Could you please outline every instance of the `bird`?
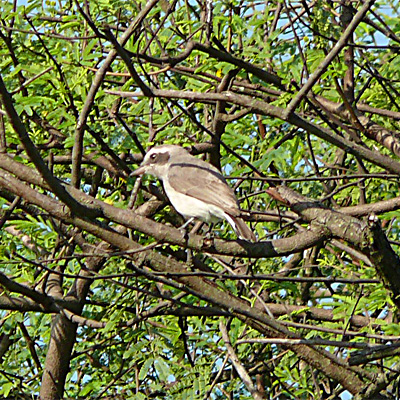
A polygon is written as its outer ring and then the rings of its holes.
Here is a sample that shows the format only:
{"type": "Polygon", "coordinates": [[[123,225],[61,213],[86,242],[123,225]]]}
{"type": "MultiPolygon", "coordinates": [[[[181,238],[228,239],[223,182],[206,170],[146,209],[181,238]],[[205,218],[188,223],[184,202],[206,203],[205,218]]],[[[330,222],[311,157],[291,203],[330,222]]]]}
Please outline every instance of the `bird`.
{"type": "Polygon", "coordinates": [[[211,224],[223,219],[229,223],[239,238],[248,241],[256,241],[255,235],[242,219],[238,201],[233,190],[227,183],[220,171],[212,165],[191,155],[185,148],[177,145],[161,145],[151,148],[145,155],[143,161],[138,168],[130,175],[135,176],[146,174],[154,176],[161,180],[166,194],[170,202],[179,214],[189,221],[185,225],[195,219],[211,224]]]}

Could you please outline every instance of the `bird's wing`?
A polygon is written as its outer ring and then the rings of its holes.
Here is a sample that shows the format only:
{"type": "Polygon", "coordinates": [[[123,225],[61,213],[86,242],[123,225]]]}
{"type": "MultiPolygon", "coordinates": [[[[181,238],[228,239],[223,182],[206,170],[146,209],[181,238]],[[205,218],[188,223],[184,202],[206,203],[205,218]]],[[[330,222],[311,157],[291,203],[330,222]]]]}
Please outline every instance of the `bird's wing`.
{"type": "Polygon", "coordinates": [[[236,216],[240,215],[238,202],[234,193],[218,170],[209,164],[199,159],[194,160],[188,159],[171,163],[168,172],[168,181],[172,188],[179,192],[197,199],[206,203],[212,204],[220,208],[231,215],[236,216]]]}

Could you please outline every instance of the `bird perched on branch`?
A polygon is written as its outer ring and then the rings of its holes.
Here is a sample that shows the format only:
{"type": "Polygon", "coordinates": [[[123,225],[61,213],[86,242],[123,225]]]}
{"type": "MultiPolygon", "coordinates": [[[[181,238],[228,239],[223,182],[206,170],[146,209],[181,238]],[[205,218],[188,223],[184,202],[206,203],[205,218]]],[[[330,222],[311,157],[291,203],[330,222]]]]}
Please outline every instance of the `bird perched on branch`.
{"type": "Polygon", "coordinates": [[[190,221],[194,219],[198,219],[204,222],[211,223],[224,219],[230,224],[239,238],[250,241],[256,241],[254,234],[240,216],[241,214],[236,196],[220,172],[212,165],[189,154],[187,150],[177,145],[162,145],[154,147],[147,152],[139,168],[132,173],[133,176],[149,174],[158,178],[162,181],[167,196],[177,212],[190,221]]]}

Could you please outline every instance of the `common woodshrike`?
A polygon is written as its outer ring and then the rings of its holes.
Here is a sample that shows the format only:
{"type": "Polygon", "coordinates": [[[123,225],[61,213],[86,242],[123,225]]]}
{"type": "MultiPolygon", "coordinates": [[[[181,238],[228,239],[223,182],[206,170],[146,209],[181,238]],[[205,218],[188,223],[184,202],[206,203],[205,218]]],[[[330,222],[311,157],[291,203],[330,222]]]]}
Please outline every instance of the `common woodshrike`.
{"type": "Polygon", "coordinates": [[[187,150],[177,145],[163,145],[154,147],[147,152],[139,168],[134,171],[132,175],[150,174],[158,178],[162,181],[167,196],[177,212],[187,219],[195,218],[208,223],[213,223],[221,219],[227,220],[239,238],[250,241],[256,241],[255,235],[240,217],[240,211],[238,202],[233,190],[228,185],[225,179],[214,166],[189,154],[187,150]]]}

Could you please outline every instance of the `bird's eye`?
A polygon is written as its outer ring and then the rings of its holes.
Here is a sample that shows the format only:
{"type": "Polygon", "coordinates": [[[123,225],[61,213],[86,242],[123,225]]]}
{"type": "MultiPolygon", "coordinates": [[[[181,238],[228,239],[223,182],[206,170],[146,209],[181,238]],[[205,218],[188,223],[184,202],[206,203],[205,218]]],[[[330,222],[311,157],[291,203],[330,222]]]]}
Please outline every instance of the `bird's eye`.
{"type": "Polygon", "coordinates": [[[157,155],[158,154],[151,154],[150,157],[150,159],[154,161],[155,159],[156,161],[157,155]]]}

